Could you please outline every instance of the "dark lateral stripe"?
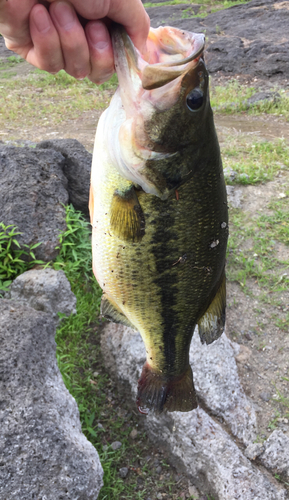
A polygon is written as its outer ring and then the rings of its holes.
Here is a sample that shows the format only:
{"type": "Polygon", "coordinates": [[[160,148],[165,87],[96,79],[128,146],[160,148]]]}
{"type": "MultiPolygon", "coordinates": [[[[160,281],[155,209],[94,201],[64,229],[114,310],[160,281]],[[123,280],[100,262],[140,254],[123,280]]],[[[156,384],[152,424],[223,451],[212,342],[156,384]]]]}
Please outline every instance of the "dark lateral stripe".
{"type": "Polygon", "coordinates": [[[156,265],[157,275],[153,282],[160,288],[161,311],[163,326],[163,350],[165,361],[165,365],[164,369],[167,374],[173,374],[176,369],[175,365],[176,359],[176,348],[175,341],[177,333],[177,318],[173,308],[177,305],[177,296],[178,292],[177,281],[177,275],[172,268],[171,256],[178,254],[178,238],[174,229],[175,223],[175,213],[171,208],[171,201],[162,201],[155,197],[152,200],[152,208],[151,213],[159,214],[160,210],[159,205],[162,204],[162,213],[165,214],[164,205],[166,204],[168,209],[166,214],[161,217],[156,217],[154,235],[151,241],[152,249],[156,265]],[[169,269],[171,273],[164,273],[169,269]]]}

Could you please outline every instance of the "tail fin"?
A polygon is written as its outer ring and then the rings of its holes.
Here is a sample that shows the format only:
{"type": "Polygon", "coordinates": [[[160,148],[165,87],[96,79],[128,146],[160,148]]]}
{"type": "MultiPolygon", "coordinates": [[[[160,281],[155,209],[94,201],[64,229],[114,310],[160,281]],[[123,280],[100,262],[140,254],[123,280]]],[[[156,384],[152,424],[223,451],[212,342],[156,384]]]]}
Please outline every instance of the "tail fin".
{"type": "Polygon", "coordinates": [[[148,413],[149,408],[156,413],[160,413],[163,411],[177,411],[186,412],[197,408],[198,404],[193,382],[193,374],[190,366],[183,374],[177,377],[169,378],[152,370],[147,361],[143,368],[141,376],[138,382],[137,407],[141,413],[148,413]]]}

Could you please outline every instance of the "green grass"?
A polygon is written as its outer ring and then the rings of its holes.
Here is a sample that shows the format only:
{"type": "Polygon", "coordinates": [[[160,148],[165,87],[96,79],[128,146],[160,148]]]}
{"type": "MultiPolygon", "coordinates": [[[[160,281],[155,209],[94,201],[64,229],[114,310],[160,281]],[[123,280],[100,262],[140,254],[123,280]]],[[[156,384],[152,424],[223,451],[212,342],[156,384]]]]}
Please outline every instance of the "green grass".
{"type": "Polygon", "coordinates": [[[1,89],[0,98],[0,127],[11,127],[17,128],[21,122],[21,127],[33,126],[36,122],[42,125],[49,126],[56,123],[77,118],[82,113],[87,111],[104,109],[108,104],[112,94],[115,90],[117,86],[117,78],[114,74],[110,81],[98,86],[86,78],[81,81],[75,79],[67,74],[62,70],[55,76],[40,70],[35,70],[35,72],[31,73],[25,78],[6,81],[2,80],[0,85],[1,89]]]}
{"type": "Polygon", "coordinates": [[[0,295],[7,291],[11,283],[17,276],[30,269],[37,264],[44,264],[42,260],[37,260],[33,251],[41,244],[39,243],[29,246],[24,244],[20,245],[17,237],[21,234],[14,225],[10,225],[6,226],[3,222],[0,222],[0,295]]]}
{"type": "Polygon", "coordinates": [[[280,98],[276,99],[266,100],[261,101],[254,104],[248,105],[247,100],[258,92],[260,91],[253,86],[249,87],[240,84],[237,80],[233,79],[225,85],[219,86],[221,85],[212,86],[210,98],[211,104],[215,112],[231,114],[236,113],[243,113],[245,112],[250,115],[271,114],[289,119],[289,93],[287,90],[277,88],[274,90],[280,94],[280,98]]]}
{"type": "Polygon", "coordinates": [[[240,138],[228,137],[226,141],[226,145],[222,148],[222,155],[226,180],[227,184],[254,184],[269,181],[273,179],[278,171],[289,171],[289,148],[284,139],[269,141],[263,140],[252,142],[240,138]],[[231,171],[235,171],[235,178],[231,180],[231,171]]]}
{"type": "MultiPolygon", "coordinates": [[[[248,280],[254,280],[255,283],[268,294],[273,294],[271,300],[274,296],[274,294],[279,296],[280,292],[289,291],[289,273],[287,273],[289,261],[282,261],[277,257],[276,244],[279,242],[289,245],[289,241],[283,235],[283,231],[273,221],[283,219],[288,213],[288,201],[287,198],[281,208],[272,204],[273,210],[272,216],[265,216],[256,214],[254,217],[248,217],[240,210],[230,209],[230,233],[228,245],[227,262],[227,276],[230,281],[237,281],[246,292],[250,293],[247,284],[248,280]],[[282,217],[279,216],[281,211],[282,217]]],[[[281,327],[286,329],[286,323],[279,316],[278,321],[281,327]]],[[[278,303],[286,307],[285,298],[278,303]]]]}

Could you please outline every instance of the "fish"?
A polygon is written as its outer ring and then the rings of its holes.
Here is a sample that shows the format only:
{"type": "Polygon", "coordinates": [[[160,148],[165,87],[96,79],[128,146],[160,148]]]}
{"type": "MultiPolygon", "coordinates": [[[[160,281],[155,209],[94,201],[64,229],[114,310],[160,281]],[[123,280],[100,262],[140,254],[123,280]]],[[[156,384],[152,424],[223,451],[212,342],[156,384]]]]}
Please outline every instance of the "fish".
{"type": "Polygon", "coordinates": [[[224,332],[226,300],[225,260],[228,235],[228,205],[220,151],[209,96],[209,78],[203,57],[205,41],[204,35],[189,32],[166,26],[150,30],[145,53],[140,54],[122,26],[115,24],[110,28],[119,86],[108,107],[101,116],[97,128],[93,155],[89,205],[92,228],[93,271],[102,290],[101,313],[103,317],[139,331],[145,345],[147,357],[138,383],[137,406],[141,413],[172,411],[188,412],[198,407],[189,358],[190,343],[196,326],[202,343],[210,344],[224,332]]]}

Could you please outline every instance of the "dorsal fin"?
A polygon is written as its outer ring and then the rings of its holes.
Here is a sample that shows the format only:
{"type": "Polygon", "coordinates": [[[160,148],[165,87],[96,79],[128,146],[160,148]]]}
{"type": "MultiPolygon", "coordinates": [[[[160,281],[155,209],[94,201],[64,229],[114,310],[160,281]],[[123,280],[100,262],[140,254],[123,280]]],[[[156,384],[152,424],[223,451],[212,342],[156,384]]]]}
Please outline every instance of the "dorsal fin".
{"type": "Polygon", "coordinates": [[[206,342],[208,345],[220,337],[224,330],[225,322],[226,294],[226,279],[224,274],[219,288],[214,298],[205,313],[201,318],[198,323],[199,332],[200,338],[202,343],[206,342]]]}

